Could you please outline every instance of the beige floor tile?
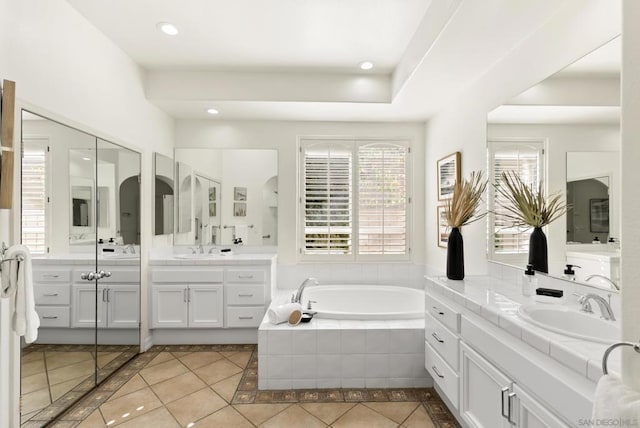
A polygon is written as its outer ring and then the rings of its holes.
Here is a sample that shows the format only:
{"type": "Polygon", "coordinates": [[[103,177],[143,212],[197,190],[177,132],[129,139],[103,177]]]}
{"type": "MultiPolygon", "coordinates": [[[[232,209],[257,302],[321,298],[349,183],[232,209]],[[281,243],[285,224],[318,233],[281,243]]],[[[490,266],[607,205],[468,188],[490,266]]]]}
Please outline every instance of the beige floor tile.
{"type": "Polygon", "coordinates": [[[331,424],[356,405],[356,403],[301,403],[300,406],[313,415],[329,425],[331,424]]]}
{"type": "Polygon", "coordinates": [[[194,352],[179,358],[182,363],[192,370],[196,369],[215,362],[220,360],[224,357],[217,352],[194,352]]]}
{"type": "Polygon", "coordinates": [[[113,420],[115,424],[121,423],[127,420],[149,412],[157,408],[163,406],[161,402],[156,396],[150,388],[145,388],[140,390],[123,396],[112,401],[108,401],[100,406],[100,410],[106,422],[108,423],[113,420]]]}
{"type": "Polygon", "coordinates": [[[163,382],[153,385],[152,389],[164,404],[166,404],[205,388],[207,385],[194,374],[190,371],[163,382]]]}
{"type": "Polygon", "coordinates": [[[242,373],[239,373],[226,379],[216,383],[212,385],[212,389],[217,393],[224,399],[229,403],[230,403],[234,395],[240,381],[242,377],[242,373]]]}
{"type": "Polygon", "coordinates": [[[44,352],[40,351],[36,351],[38,352],[31,352],[25,355],[21,356],[21,362],[24,363],[40,360],[44,359],[44,352]]]}
{"type": "Polygon", "coordinates": [[[138,374],[136,374],[120,388],[110,397],[108,401],[111,401],[122,396],[139,390],[144,388],[148,386],[141,376],[138,374]]]}
{"type": "Polygon", "coordinates": [[[247,365],[250,359],[252,353],[250,352],[238,352],[226,358],[230,359],[229,360],[243,369],[246,368],[247,365]]]}
{"type": "Polygon", "coordinates": [[[171,354],[173,353],[167,352],[161,352],[148,363],[144,368],[148,368],[167,361],[175,359],[174,355],[171,354]]]}
{"type": "Polygon", "coordinates": [[[120,426],[123,428],[145,428],[149,427],[158,428],[179,428],[180,426],[166,408],[162,407],[146,414],[124,422],[120,426]]]}
{"type": "Polygon", "coordinates": [[[404,421],[403,426],[410,428],[435,428],[435,425],[423,406],[424,405],[419,405],[419,407],[404,421]]]}
{"type": "Polygon", "coordinates": [[[291,406],[291,404],[240,404],[238,405],[234,405],[233,407],[256,426],[266,421],[287,408],[291,406]]]}
{"type": "Polygon", "coordinates": [[[195,426],[199,428],[253,428],[253,425],[231,406],[228,406],[197,422],[195,426]]]}
{"type": "Polygon", "coordinates": [[[25,414],[21,414],[21,420],[20,418],[21,424],[27,421],[32,417],[39,413],[41,410],[39,409],[32,412],[25,414]]]}
{"type": "Polygon", "coordinates": [[[48,387],[48,382],[46,372],[42,372],[29,376],[21,378],[21,393],[25,394],[48,387]]]}
{"type": "Polygon", "coordinates": [[[103,419],[99,409],[96,409],[93,413],[80,423],[76,428],[104,428],[106,425],[103,419]]]}
{"type": "Polygon", "coordinates": [[[30,413],[36,410],[41,409],[51,404],[51,402],[48,387],[40,390],[25,394],[21,396],[21,413],[25,414],[30,413]]]}
{"type": "Polygon", "coordinates": [[[168,404],[167,408],[181,425],[185,426],[217,411],[227,406],[227,403],[219,396],[208,387],[186,396],[178,400],[168,404]]]}
{"type": "Polygon", "coordinates": [[[226,358],[228,358],[233,355],[239,352],[237,351],[221,351],[220,354],[224,356],[226,358]]]}
{"type": "Polygon", "coordinates": [[[98,354],[97,363],[99,368],[103,368],[105,366],[110,362],[123,353],[120,352],[99,352],[98,354]]]}
{"type": "Polygon", "coordinates": [[[181,362],[175,359],[174,359],[155,365],[149,368],[145,368],[139,372],[145,381],[150,385],[152,385],[169,379],[187,372],[188,370],[181,362]]]}
{"type": "Polygon", "coordinates": [[[298,405],[295,404],[261,424],[260,427],[269,428],[294,427],[317,428],[325,428],[326,424],[306,411],[298,405]]]}
{"type": "Polygon", "coordinates": [[[335,422],[331,425],[335,428],[397,428],[398,424],[361,404],[358,404],[335,422]]]}
{"type": "Polygon", "coordinates": [[[193,353],[194,352],[188,351],[178,351],[170,353],[176,358],[180,358],[193,353]]]}
{"type": "Polygon", "coordinates": [[[403,423],[414,410],[418,407],[419,403],[417,402],[367,402],[363,404],[399,424],[403,423]]]}
{"type": "Polygon", "coordinates": [[[238,366],[224,359],[194,370],[194,372],[202,379],[210,385],[214,384],[222,380],[230,377],[243,371],[238,366]]]}
{"type": "Polygon", "coordinates": [[[75,379],[81,376],[87,376],[93,374],[95,371],[95,365],[93,360],[88,360],[80,362],[74,364],[61,367],[54,370],[48,370],[49,381],[50,385],[54,385],[74,379],[75,379]]]}
{"type": "Polygon", "coordinates": [[[40,373],[45,372],[45,368],[44,359],[39,359],[41,360],[36,360],[21,364],[21,376],[22,378],[31,376],[40,373]]]}
{"type": "Polygon", "coordinates": [[[47,365],[47,369],[51,370],[85,361],[94,361],[93,356],[91,352],[66,352],[48,351],[45,353],[45,357],[47,365]]]}
{"type": "Polygon", "coordinates": [[[51,395],[52,401],[55,401],[86,379],[87,379],[87,376],[82,376],[77,378],[73,379],[50,386],[51,395]]]}

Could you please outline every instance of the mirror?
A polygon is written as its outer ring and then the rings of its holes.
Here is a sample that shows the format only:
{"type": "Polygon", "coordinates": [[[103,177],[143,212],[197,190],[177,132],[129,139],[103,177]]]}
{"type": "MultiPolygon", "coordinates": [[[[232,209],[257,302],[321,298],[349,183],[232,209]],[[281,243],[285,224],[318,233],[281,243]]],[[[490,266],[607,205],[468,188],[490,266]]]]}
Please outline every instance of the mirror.
{"type": "MultiPolygon", "coordinates": [[[[549,275],[562,278],[566,263],[577,265],[575,280],[583,282],[593,273],[606,276],[618,285],[619,247],[618,242],[608,243],[609,237],[620,238],[620,179],[619,175],[620,149],[620,79],[621,41],[616,38],[488,113],[487,128],[490,175],[502,169],[513,169],[535,180],[541,179],[548,194],[561,193],[572,207],[568,214],[558,219],[545,228],[548,242],[549,264],[549,275]]],[[[493,218],[489,218],[489,229],[494,231],[489,243],[488,259],[524,268],[527,262],[529,231],[518,231],[506,236],[504,225],[501,230],[493,218]]],[[[590,279],[587,284],[612,289],[607,280],[590,279]]],[[[493,204],[493,192],[490,188],[489,203],[493,204]]]]}
{"type": "MultiPolygon", "coordinates": [[[[278,171],[277,150],[243,149],[199,149],[181,148],[175,150],[175,159],[179,166],[184,165],[192,170],[193,185],[188,197],[191,202],[191,206],[180,206],[179,211],[194,213],[188,218],[189,225],[182,225],[182,221],[187,221],[186,216],[181,217],[174,239],[175,244],[229,245],[235,242],[252,246],[277,245],[278,171]]],[[[179,175],[179,182],[188,181],[189,177],[179,175]]]]}
{"type": "Polygon", "coordinates": [[[155,212],[154,235],[168,235],[173,233],[174,223],[174,163],[172,159],[159,153],[154,153],[154,174],[155,212]]]}
{"type": "Polygon", "coordinates": [[[192,170],[188,163],[181,162],[177,162],[177,182],[176,187],[178,190],[178,210],[177,233],[184,233],[191,232],[192,228],[192,218],[191,214],[192,210],[192,200],[191,196],[192,190],[192,170]]]}

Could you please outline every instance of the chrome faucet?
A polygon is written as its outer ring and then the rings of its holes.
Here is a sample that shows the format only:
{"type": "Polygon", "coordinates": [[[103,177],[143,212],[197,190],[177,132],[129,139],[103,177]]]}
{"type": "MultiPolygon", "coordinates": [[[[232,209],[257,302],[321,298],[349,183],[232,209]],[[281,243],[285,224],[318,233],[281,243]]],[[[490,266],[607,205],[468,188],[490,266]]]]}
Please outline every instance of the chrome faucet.
{"type": "Polygon", "coordinates": [[[585,278],[585,282],[587,282],[592,279],[595,278],[600,278],[605,280],[611,287],[612,288],[619,291],[620,287],[613,281],[609,278],[603,275],[598,274],[594,274],[585,278]]]}
{"type": "Polygon", "coordinates": [[[593,313],[593,309],[589,300],[595,301],[598,305],[600,309],[602,318],[606,320],[616,321],[613,311],[609,303],[602,297],[598,295],[594,294],[588,294],[584,295],[579,295],[578,302],[581,306],[581,310],[588,313],[593,313]]]}
{"type": "Polygon", "coordinates": [[[314,283],[312,284],[318,286],[318,281],[316,278],[310,277],[303,281],[299,287],[296,293],[292,298],[292,302],[295,303],[301,303],[302,294],[305,288],[310,283],[314,283]]]}
{"type": "Polygon", "coordinates": [[[136,254],[135,246],[131,245],[133,244],[128,244],[123,247],[123,254],[136,254]]]}
{"type": "Polygon", "coordinates": [[[204,254],[204,249],[202,245],[202,244],[197,245],[199,246],[194,247],[190,247],[192,254],[204,254]]]}

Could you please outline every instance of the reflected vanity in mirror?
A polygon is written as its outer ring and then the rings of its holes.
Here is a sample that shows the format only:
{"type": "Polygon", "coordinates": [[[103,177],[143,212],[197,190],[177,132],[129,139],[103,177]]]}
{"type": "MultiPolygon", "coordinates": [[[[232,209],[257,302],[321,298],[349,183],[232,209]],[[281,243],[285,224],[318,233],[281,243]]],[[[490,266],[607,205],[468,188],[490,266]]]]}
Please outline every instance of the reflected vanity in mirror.
{"type": "Polygon", "coordinates": [[[277,245],[278,189],[278,154],[276,150],[245,149],[201,149],[181,148],[175,150],[175,158],[179,171],[181,167],[192,174],[178,174],[179,198],[185,193],[183,202],[179,202],[177,215],[179,219],[174,237],[174,244],[229,245],[235,243],[252,246],[277,245]],[[186,182],[194,184],[185,187],[186,182]]]}
{"type": "MultiPolygon", "coordinates": [[[[620,120],[620,77],[621,41],[616,38],[531,88],[514,97],[488,114],[487,128],[490,175],[494,177],[502,170],[514,170],[532,183],[542,182],[548,194],[560,193],[570,206],[569,212],[545,228],[548,242],[549,275],[563,279],[566,264],[575,265],[575,281],[612,290],[619,286],[620,237],[620,120]]],[[[529,231],[512,229],[490,215],[489,259],[523,268],[527,262],[529,231]]],[[[490,188],[489,205],[491,210],[495,195],[490,188]]]]}
{"type": "Polygon", "coordinates": [[[175,168],[173,159],[158,153],[154,153],[154,182],[155,204],[154,215],[154,235],[169,235],[173,233],[174,223],[174,186],[175,168]]]}

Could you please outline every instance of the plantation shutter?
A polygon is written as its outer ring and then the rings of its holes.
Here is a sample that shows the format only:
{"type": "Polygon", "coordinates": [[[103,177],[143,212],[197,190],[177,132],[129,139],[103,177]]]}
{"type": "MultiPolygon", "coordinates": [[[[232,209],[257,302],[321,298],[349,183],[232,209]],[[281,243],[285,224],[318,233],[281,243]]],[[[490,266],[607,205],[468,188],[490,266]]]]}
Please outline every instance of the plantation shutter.
{"type": "MultiPolygon", "coordinates": [[[[492,156],[493,184],[502,185],[502,172],[513,171],[522,179],[524,183],[534,188],[538,187],[543,173],[542,168],[542,143],[522,142],[492,142],[492,156]]],[[[489,241],[493,243],[493,254],[522,254],[528,252],[529,238],[532,229],[528,227],[514,227],[511,221],[503,216],[507,211],[501,207],[501,202],[506,202],[505,198],[497,192],[493,191],[494,199],[493,208],[495,212],[492,230],[493,238],[489,241]]]]}
{"type": "Polygon", "coordinates": [[[352,217],[352,151],[351,146],[338,143],[320,143],[306,146],[303,153],[304,163],[303,189],[304,223],[304,241],[303,252],[310,255],[347,254],[353,254],[352,217]]]}
{"type": "Polygon", "coordinates": [[[43,254],[47,252],[46,243],[46,208],[47,204],[46,181],[46,166],[47,148],[46,144],[30,143],[25,140],[22,161],[22,244],[28,247],[32,254],[43,254]]]}
{"type": "Polygon", "coordinates": [[[359,171],[358,192],[358,234],[359,254],[407,254],[407,158],[408,148],[391,144],[368,144],[358,147],[358,167],[359,171]]]}

